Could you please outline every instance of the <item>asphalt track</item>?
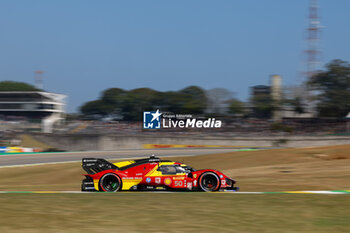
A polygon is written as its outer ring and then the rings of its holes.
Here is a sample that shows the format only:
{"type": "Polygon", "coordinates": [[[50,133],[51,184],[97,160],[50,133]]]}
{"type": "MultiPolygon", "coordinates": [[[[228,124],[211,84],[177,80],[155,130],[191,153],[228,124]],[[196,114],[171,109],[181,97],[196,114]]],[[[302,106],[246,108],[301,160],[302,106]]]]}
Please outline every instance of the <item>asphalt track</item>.
{"type": "Polygon", "coordinates": [[[128,159],[141,158],[148,157],[153,154],[158,157],[179,156],[191,156],[207,154],[219,153],[232,152],[238,150],[233,148],[179,148],[177,149],[126,149],[115,151],[96,151],[74,152],[60,152],[42,153],[20,154],[0,154],[0,167],[24,166],[40,164],[60,163],[80,161],[85,157],[94,157],[108,159],[128,159]]]}

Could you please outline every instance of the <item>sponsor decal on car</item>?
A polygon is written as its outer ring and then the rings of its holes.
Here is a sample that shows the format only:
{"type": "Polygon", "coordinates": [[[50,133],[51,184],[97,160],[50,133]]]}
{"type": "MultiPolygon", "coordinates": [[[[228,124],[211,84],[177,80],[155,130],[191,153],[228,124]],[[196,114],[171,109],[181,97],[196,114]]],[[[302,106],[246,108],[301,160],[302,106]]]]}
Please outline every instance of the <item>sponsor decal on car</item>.
{"type": "Polygon", "coordinates": [[[221,184],[224,185],[226,185],[226,181],[225,180],[221,180],[221,184]]]}
{"type": "Polygon", "coordinates": [[[197,180],[194,180],[193,184],[195,188],[197,185],[197,180]]]}
{"type": "Polygon", "coordinates": [[[197,174],[194,174],[193,177],[196,178],[197,178],[197,174]]]}
{"type": "Polygon", "coordinates": [[[122,180],[129,180],[138,179],[142,179],[142,177],[123,177],[122,180]]]}
{"type": "Polygon", "coordinates": [[[192,182],[188,182],[190,183],[187,183],[187,188],[191,190],[192,188],[192,182]]]}
{"type": "Polygon", "coordinates": [[[183,181],[181,180],[177,180],[175,181],[174,182],[174,186],[177,187],[183,187],[183,181]]]}
{"type": "Polygon", "coordinates": [[[147,183],[150,183],[151,182],[151,178],[149,176],[146,180],[147,183]]]}
{"type": "Polygon", "coordinates": [[[184,180],[186,178],[182,177],[173,177],[173,180],[184,180]]]}
{"type": "Polygon", "coordinates": [[[160,177],[156,177],[155,179],[155,183],[160,184],[161,182],[161,178],[160,177]]]}
{"type": "Polygon", "coordinates": [[[173,181],[169,178],[166,178],[164,181],[164,182],[166,185],[170,185],[172,182],[173,181]]]}

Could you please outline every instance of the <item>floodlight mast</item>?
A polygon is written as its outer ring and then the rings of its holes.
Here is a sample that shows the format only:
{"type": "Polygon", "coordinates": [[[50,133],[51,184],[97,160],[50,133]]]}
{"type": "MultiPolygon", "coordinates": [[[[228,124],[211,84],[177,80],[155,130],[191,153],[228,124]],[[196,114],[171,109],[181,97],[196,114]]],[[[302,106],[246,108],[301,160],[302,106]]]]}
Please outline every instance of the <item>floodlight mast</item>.
{"type": "Polygon", "coordinates": [[[36,70],[35,72],[34,70],[35,78],[35,86],[39,89],[43,89],[43,75],[44,71],[40,70],[36,70]]]}
{"type": "Polygon", "coordinates": [[[319,15],[319,7],[318,0],[309,0],[309,11],[308,20],[307,35],[306,39],[307,43],[307,49],[305,50],[306,58],[306,81],[308,81],[314,75],[315,75],[321,63],[321,52],[320,48],[321,32],[321,27],[319,15]]]}

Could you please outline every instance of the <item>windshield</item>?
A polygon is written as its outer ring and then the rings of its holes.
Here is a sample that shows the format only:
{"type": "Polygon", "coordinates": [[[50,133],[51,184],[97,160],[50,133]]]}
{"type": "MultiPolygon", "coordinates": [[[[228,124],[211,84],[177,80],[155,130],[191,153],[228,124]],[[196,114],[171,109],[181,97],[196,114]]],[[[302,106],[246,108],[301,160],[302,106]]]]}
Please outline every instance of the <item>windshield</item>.
{"type": "Polygon", "coordinates": [[[177,172],[185,173],[189,173],[194,171],[196,170],[189,166],[178,166],[177,168],[177,172]]]}

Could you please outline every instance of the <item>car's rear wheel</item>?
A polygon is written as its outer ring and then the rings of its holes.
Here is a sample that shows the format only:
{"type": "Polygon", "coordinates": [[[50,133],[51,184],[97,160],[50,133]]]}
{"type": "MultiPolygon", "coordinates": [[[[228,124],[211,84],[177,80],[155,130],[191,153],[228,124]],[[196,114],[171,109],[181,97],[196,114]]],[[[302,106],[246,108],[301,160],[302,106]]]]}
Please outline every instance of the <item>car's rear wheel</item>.
{"type": "Polygon", "coordinates": [[[107,173],[101,178],[99,183],[102,190],[102,191],[109,192],[116,192],[120,190],[122,185],[122,183],[120,177],[115,174],[111,173],[107,173]]]}
{"type": "Polygon", "coordinates": [[[220,180],[218,176],[215,173],[211,172],[207,172],[203,174],[202,174],[200,178],[199,179],[199,185],[201,190],[207,192],[211,192],[219,190],[220,186],[220,180]]]}

